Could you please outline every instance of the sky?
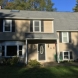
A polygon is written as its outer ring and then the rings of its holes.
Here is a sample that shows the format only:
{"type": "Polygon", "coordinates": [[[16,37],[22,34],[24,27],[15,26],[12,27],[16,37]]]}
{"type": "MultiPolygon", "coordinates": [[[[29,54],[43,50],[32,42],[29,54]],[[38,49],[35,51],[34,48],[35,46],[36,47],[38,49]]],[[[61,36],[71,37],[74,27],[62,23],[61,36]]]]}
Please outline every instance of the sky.
{"type": "Polygon", "coordinates": [[[52,0],[52,1],[55,5],[53,6],[57,8],[57,11],[63,11],[66,12],[64,11],[68,12],[72,12],[73,10],[72,9],[75,5],[76,4],[76,0],[52,0]]]}

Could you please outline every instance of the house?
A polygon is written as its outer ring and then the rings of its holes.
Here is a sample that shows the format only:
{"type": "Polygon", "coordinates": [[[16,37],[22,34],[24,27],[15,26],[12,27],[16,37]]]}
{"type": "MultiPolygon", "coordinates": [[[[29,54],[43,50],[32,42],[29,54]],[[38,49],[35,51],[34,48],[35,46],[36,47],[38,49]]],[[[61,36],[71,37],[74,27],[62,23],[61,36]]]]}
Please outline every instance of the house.
{"type": "Polygon", "coordinates": [[[68,60],[76,60],[78,57],[78,13],[68,12],[54,12],[36,11],[28,11],[20,10],[22,11],[16,10],[2,10],[1,8],[0,13],[0,49],[1,55],[0,57],[4,57],[7,58],[16,56],[19,57],[19,58],[21,62],[25,62],[27,64],[29,60],[35,60],[35,59],[40,62],[43,63],[49,62],[53,62],[57,61],[59,63],[61,61],[68,60]]]}

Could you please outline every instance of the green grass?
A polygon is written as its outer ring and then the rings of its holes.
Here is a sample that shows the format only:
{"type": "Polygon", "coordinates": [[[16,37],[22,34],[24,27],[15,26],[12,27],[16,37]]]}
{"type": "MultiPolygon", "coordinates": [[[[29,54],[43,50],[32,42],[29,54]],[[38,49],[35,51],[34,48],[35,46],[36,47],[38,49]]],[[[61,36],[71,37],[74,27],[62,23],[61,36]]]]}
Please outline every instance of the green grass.
{"type": "Polygon", "coordinates": [[[76,66],[57,66],[51,67],[37,68],[33,68],[19,67],[18,67],[4,66],[0,66],[0,78],[78,78],[78,67],[76,66]]]}

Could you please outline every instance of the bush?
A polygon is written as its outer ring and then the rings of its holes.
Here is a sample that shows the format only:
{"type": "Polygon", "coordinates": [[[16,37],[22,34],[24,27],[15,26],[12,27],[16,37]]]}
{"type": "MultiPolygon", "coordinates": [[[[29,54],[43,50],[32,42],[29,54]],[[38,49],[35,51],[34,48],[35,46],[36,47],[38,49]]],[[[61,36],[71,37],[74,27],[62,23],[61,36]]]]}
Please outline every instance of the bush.
{"type": "Polygon", "coordinates": [[[9,59],[8,62],[10,65],[17,65],[18,61],[18,57],[12,57],[12,59],[9,59]]]}
{"type": "Polygon", "coordinates": [[[31,60],[28,62],[28,66],[34,68],[40,67],[42,65],[36,60],[31,60]]]}
{"type": "Polygon", "coordinates": [[[0,61],[0,65],[17,65],[18,63],[19,58],[17,57],[14,57],[10,58],[2,58],[0,61]]]}

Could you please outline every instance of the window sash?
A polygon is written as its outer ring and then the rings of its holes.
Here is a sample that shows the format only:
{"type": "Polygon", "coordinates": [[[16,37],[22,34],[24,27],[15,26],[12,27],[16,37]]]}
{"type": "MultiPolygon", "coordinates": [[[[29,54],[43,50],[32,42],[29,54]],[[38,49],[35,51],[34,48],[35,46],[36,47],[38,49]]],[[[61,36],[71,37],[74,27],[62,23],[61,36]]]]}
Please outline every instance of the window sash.
{"type": "Polygon", "coordinates": [[[3,20],[3,32],[11,32],[12,30],[12,20],[3,20]],[[7,22],[7,23],[6,24],[6,22],[7,22]]]}
{"type": "Polygon", "coordinates": [[[33,31],[36,32],[41,32],[41,21],[39,20],[33,20],[33,31]],[[39,22],[39,26],[34,24],[37,22],[39,22]]]}
{"type": "Polygon", "coordinates": [[[8,55],[7,48],[9,46],[16,46],[17,48],[16,56],[18,56],[19,58],[19,56],[23,57],[23,45],[1,45],[2,49],[1,48],[2,54],[2,56],[7,57],[15,57],[12,55],[8,55]]]}
{"type": "Polygon", "coordinates": [[[72,56],[71,51],[64,51],[63,54],[63,60],[68,60],[73,59],[73,54],[72,56]],[[68,52],[67,54],[65,53],[68,52]],[[72,57],[72,58],[71,59],[71,57],[72,57]]]}
{"type": "Polygon", "coordinates": [[[19,45],[19,56],[22,56],[22,50],[23,46],[21,45],[19,45]]]}
{"type": "Polygon", "coordinates": [[[62,42],[64,43],[68,43],[69,41],[69,33],[67,32],[62,32],[62,42]],[[67,35],[64,35],[65,34],[67,35]],[[64,40],[65,39],[67,40],[64,40]]]}

